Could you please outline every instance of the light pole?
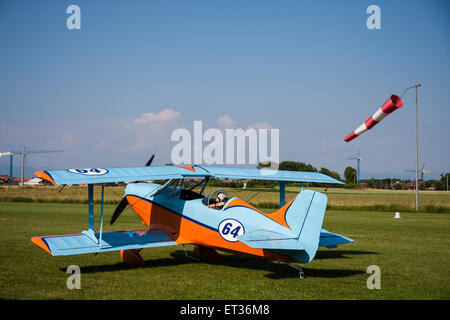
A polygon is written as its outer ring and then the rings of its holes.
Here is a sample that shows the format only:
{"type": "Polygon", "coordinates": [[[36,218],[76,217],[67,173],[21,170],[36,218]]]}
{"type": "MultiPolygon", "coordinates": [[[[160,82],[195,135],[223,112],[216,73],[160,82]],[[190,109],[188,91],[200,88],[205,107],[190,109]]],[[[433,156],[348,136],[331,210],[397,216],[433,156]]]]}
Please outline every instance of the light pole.
{"type": "Polygon", "coordinates": [[[21,186],[25,185],[24,184],[24,171],[25,155],[25,147],[23,147],[22,152],[22,161],[21,178],[21,186]]]}
{"type": "Polygon", "coordinates": [[[402,95],[409,89],[415,88],[416,94],[416,211],[418,211],[419,202],[418,199],[418,87],[422,86],[421,85],[420,83],[416,85],[409,87],[405,89],[402,95]]]}

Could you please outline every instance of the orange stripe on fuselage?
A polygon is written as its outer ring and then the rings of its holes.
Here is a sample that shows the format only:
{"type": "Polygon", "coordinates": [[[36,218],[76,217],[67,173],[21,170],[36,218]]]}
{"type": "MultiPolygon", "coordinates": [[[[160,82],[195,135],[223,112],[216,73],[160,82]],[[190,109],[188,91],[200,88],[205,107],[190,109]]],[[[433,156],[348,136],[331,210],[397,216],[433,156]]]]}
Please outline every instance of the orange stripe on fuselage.
{"type": "Polygon", "coordinates": [[[241,242],[230,242],[223,239],[220,235],[217,230],[213,230],[196,222],[190,220],[180,215],[151,202],[135,196],[127,195],[127,199],[130,205],[135,212],[150,229],[156,229],[161,230],[168,234],[177,244],[196,244],[232,252],[257,256],[275,260],[277,259],[293,261],[291,258],[263,249],[252,248],[241,242]]]}
{"type": "Polygon", "coordinates": [[[296,197],[293,197],[292,199],[281,208],[278,210],[272,213],[265,213],[262,211],[244,201],[240,199],[235,199],[228,203],[225,209],[223,210],[228,209],[237,206],[243,206],[258,212],[262,214],[272,220],[282,225],[287,228],[291,229],[287,223],[286,220],[286,212],[296,197]]]}
{"type": "MultiPolygon", "coordinates": [[[[127,201],[134,211],[140,218],[143,224],[147,225],[151,229],[157,229],[162,231],[168,234],[174,241],[180,238],[180,233],[179,234],[181,216],[178,215],[160,206],[156,205],[151,202],[132,195],[127,195],[127,201]]],[[[189,243],[183,241],[180,239],[181,243],[189,243]]]]}

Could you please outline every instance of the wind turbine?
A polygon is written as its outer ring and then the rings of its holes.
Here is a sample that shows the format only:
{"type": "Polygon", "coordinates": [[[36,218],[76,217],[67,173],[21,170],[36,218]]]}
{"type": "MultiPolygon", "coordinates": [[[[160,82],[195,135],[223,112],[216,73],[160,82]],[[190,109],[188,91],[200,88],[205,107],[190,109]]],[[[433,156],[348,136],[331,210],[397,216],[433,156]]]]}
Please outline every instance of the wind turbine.
{"type": "MultiPolygon", "coordinates": [[[[419,171],[418,171],[421,175],[421,181],[424,181],[424,173],[430,173],[430,170],[428,170],[424,169],[425,165],[425,163],[423,163],[422,169],[419,171]]],[[[405,170],[408,172],[416,172],[416,170],[411,169],[409,170],[405,170]]]]}
{"type": "Polygon", "coordinates": [[[358,150],[358,155],[356,157],[346,158],[348,160],[357,160],[357,184],[359,184],[360,176],[360,160],[362,160],[362,158],[360,156],[360,150],[358,150]]]}

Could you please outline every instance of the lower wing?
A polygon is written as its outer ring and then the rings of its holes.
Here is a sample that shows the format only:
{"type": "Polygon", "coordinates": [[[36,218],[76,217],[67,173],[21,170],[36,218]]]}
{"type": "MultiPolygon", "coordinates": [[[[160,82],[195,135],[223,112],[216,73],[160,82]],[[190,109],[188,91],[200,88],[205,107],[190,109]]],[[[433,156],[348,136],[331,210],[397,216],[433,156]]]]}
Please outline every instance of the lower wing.
{"type": "Polygon", "coordinates": [[[70,255],[93,253],[122,250],[175,245],[177,244],[171,237],[161,230],[152,230],[145,229],[141,230],[119,231],[101,233],[101,241],[99,241],[100,236],[99,232],[95,234],[95,240],[91,237],[84,233],[78,234],[35,237],[31,239],[33,243],[53,256],[70,255]]]}

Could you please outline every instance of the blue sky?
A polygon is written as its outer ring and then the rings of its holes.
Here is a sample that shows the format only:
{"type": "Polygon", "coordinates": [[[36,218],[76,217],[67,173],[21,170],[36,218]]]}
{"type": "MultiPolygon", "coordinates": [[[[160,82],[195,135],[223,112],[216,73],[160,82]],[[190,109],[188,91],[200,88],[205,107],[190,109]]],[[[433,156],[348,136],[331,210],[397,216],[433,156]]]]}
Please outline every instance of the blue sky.
{"type": "MultiPolygon", "coordinates": [[[[23,146],[32,149],[65,149],[64,153],[29,156],[27,165],[41,169],[57,169],[77,167],[110,167],[143,165],[152,153],[156,153],[155,164],[170,163],[170,152],[175,143],[170,141],[170,133],[178,127],[193,130],[193,120],[202,120],[205,128],[220,128],[220,119],[227,115],[234,127],[245,129],[255,124],[280,129],[280,159],[306,162],[342,173],[347,165],[357,165],[345,159],[361,151],[361,177],[410,175],[404,171],[415,168],[415,96],[412,89],[403,96],[405,105],[372,129],[349,143],[342,139],[369,117],[393,94],[401,95],[405,88],[420,82],[423,86],[419,90],[419,162],[433,172],[428,176],[437,178],[441,172],[449,172],[450,105],[450,5],[445,1],[102,1],[4,1],[0,3],[0,151],[18,150],[23,146]],[[73,3],[81,7],[81,30],[68,30],[66,8],[73,3]],[[373,3],[381,8],[381,30],[368,30],[366,8],[373,3]]],[[[0,168],[8,167],[8,159],[1,157],[0,168]]],[[[19,156],[14,164],[19,167],[19,156]]]]}

